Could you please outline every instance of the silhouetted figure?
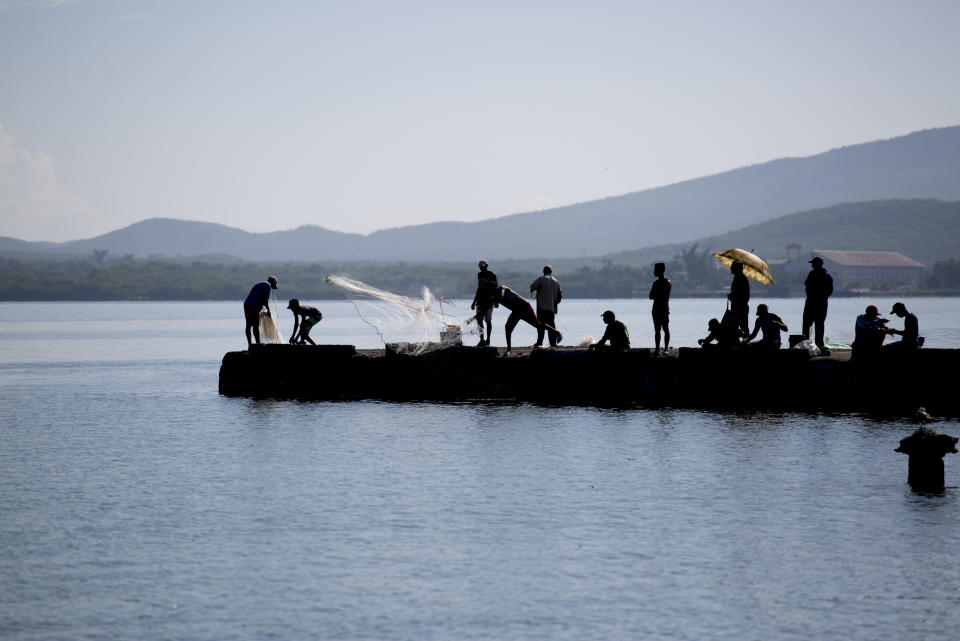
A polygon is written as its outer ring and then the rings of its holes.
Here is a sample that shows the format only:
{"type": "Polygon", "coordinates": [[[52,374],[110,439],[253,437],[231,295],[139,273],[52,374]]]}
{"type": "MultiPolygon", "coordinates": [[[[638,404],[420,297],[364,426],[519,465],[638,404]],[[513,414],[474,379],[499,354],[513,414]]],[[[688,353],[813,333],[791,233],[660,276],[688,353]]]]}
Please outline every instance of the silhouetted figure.
{"type": "Polygon", "coordinates": [[[496,300],[498,285],[496,274],[488,269],[488,262],[481,259],[478,264],[479,269],[478,276],[478,286],[471,306],[471,310],[476,310],[476,318],[480,335],[478,346],[489,345],[492,332],[492,322],[493,310],[496,305],[496,300]],[[484,339],[484,324],[486,324],[486,339],[484,339]]]}
{"type": "Polygon", "coordinates": [[[248,350],[251,345],[251,328],[256,343],[260,345],[259,318],[260,310],[266,307],[268,317],[270,313],[268,303],[272,290],[278,287],[276,279],[271,275],[266,280],[255,284],[250,291],[244,302],[245,328],[245,333],[248,344],[248,350]]]}
{"type": "Polygon", "coordinates": [[[879,312],[876,306],[870,305],[865,309],[865,313],[858,316],[855,323],[855,339],[852,345],[851,358],[862,358],[879,353],[881,347],[887,331],[885,326],[889,319],[879,318],[879,312]]]}
{"type": "Polygon", "coordinates": [[[731,310],[736,318],[738,326],[742,336],[746,336],[750,334],[749,325],[749,312],[750,286],[747,278],[743,273],[743,264],[737,262],[731,263],[731,271],[733,274],[733,279],[728,297],[731,306],[731,310]]]}
{"type": "Polygon", "coordinates": [[[629,333],[624,323],[616,319],[613,311],[607,310],[600,316],[607,327],[604,334],[598,342],[588,347],[588,352],[593,350],[600,351],[607,350],[617,352],[625,351],[630,349],[629,333]],[[605,345],[609,341],[609,348],[605,345]]]}
{"type": "MultiPolygon", "coordinates": [[[[546,325],[555,326],[555,316],[558,310],[558,306],[562,298],[562,292],[558,281],[552,274],[552,268],[549,264],[543,267],[543,275],[536,279],[530,286],[530,293],[536,292],[537,307],[536,314],[539,320],[546,325]]],[[[548,338],[550,346],[556,346],[559,341],[559,333],[547,330],[548,338]]],[[[544,328],[539,327],[535,347],[542,347],[545,332],[544,328]]]]}
{"type": "Polygon", "coordinates": [[[909,454],[908,471],[908,482],[914,492],[935,493],[943,492],[945,488],[945,481],[943,456],[948,453],[957,453],[956,445],[960,439],[949,435],[939,433],[928,427],[920,427],[911,436],[901,439],[899,447],[894,451],[909,454]]]}
{"type": "Polygon", "coordinates": [[[291,310],[294,316],[294,325],[293,332],[289,341],[292,344],[303,344],[308,342],[312,345],[317,344],[310,338],[309,333],[313,326],[322,321],[322,315],[317,308],[309,305],[301,305],[297,299],[291,299],[287,308],[291,310]]]}
{"type": "Polygon", "coordinates": [[[756,315],[757,319],[753,331],[746,340],[746,342],[752,341],[762,331],[762,338],[751,345],[751,347],[762,349],[780,349],[781,345],[781,331],[788,331],[788,327],[778,315],[769,312],[767,304],[761,304],[757,306],[756,315]]]}
{"type": "Polygon", "coordinates": [[[669,300],[672,287],[671,281],[665,277],[665,263],[659,262],[654,265],[654,274],[656,278],[650,290],[649,298],[653,300],[652,315],[655,334],[655,349],[660,352],[661,330],[663,333],[663,345],[664,351],[669,349],[670,336],[669,327],[669,300]]]}
{"type": "Polygon", "coordinates": [[[740,331],[738,325],[731,323],[722,323],[714,318],[709,320],[708,325],[709,334],[706,337],[698,340],[698,344],[706,349],[711,348],[715,349],[719,348],[726,349],[730,349],[736,347],[740,344],[740,331]]]}
{"type": "Polygon", "coordinates": [[[813,325],[815,332],[815,343],[823,352],[827,351],[824,344],[824,326],[828,305],[828,298],[833,294],[833,279],[827,270],[823,268],[823,258],[815,257],[809,261],[812,267],[804,283],[806,296],[803,313],[802,334],[804,339],[809,339],[810,326],[813,325]]]}
{"type": "Polygon", "coordinates": [[[517,324],[522,320],[528,323],[539,331],[544,330],[557,332],[557,341],[562,340],[562,335],[553,327],[540,321],[537,317],[530,303],[506,286],[500,286],[497,290],[496,305],[502,305],[511,311],[505,325],[505,329],[507,349],[506,354],[510,354],[512,346],[511,341],[512,333],[517,324]]]}
{"type": "Polygon", "coordinates": [[[918,318],[912,313],[910,313],[902,302],[896,302],[893,306],[891,312],[899,317],[904,319],[904,330],[899,330],[892,328],[887,329],[887,334],[898,334],[902,336],[901,340],[886,346],[884,349],[901,350],[905,350],[909,351],[916,350],[920,345],[918,318]]]}

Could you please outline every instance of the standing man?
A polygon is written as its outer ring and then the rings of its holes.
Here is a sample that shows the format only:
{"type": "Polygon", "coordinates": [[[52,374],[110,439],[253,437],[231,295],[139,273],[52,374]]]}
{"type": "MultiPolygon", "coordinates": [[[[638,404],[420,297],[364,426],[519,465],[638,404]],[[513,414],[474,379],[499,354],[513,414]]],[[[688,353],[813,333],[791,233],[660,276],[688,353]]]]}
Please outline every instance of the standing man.
{"type": "Polygon", "coordinates": [[[738,326],[742,336],[747,336],[750,334],[749,323],[749,310],[750,286],[747,278],[743,273],[743,264],[738,262],[731,263],[731,271],[733,274],[733,279],[730,292],[728,296],[731,306],[731,310],[736,318],[738,326]]]}
{"type": "Polygon", "coordinates": [[[806,300],[803,311],[802,334],[804,339],[809,339],[810,326],[813,325],[815,330],[815,343],[822,353],[828,353],[824,345],[824,324],[827,313],[828,299],[833,293],[833,279],[827,270],[823,268],[823,258],[815,257],[808,262],[813,266],[805,281],[806,300]]]}
{"type": "Polygon", "coordinates": [[[653,300],[652,313],[655,335],[655,349],[659,354],[660,350],[661,330],[663,331],[664,345],[664,353],[669,349],[670,336],[669,327],[669,300],[672,287],[670,280],[665,277],[665,263],[657,262],[654,267],[655,280],[650,291],[649,298],[653,300]]]}
{"type": "MultiPolygon", "coordinates": [[[[534,281],[530,286],[530,293],[536,292],[537,309],[536,314],[538,319],[544,324],[555,327],[555,316],[557,312],[557,307],[562,298],[562,292],[559,283],[556,278],[552,276],[552,268],[549,264],[543,267],[543,275],[534,281]]],[[[549,342],[550,346],[556,346],[559,341],[560,333],[548,329],[549,342]]],[[[545,329],[541,325],[538,329],[537,340],[533,347],[542,347],[545,329]]]]}
{"type": "Polygon", "coordinates": [[[260,309],[267,307],[267,314],[271,315],[268,304],[272,291],[278,288],[277,281],[272,275],[265,280],[255,284],[250,291],[244,302],[245,328],[245,333],[249,349],[251,345],[251,328],[257,344],[260,344],[259,319],[260,309]]]}
{"type": "Polygon", "coordinates": [[[290,299],[288,306],[294,316],[294,325],[293,332],[289,341],[290,344],[303,344],[308,341],[312,346],[317,344],[310,338],[309,333],[313,326],[322,320],[322,315],[317,308],[309,305],[301,305],[297,299],[290,299]]]}
{"type": "Polygon", "coordinates": [[[492,319],[493,309],[496,304],[498,285],[496,274],[488,269],[488,262],[481,259],[478,264],[479,269],[478,278],[478,286],[471,306],[471,310],[476,310],[476,318],[480,335],[478,346],[489,346],[492,332],[492,319]],[[486,325],[486,339],[484,339],[484,321],[486,325]]]}

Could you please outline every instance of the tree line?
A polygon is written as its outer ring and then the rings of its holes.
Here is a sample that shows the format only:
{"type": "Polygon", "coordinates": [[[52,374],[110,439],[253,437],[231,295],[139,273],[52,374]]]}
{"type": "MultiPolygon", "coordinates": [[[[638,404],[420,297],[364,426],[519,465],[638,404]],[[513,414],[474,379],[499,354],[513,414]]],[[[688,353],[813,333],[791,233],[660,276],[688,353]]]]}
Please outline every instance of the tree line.
{"type": "MultiPolygon", "coordinates": [[[[317,300],[339,298],[338,292],[324,283],[326,274],[345,276],[394,293],[418,297],[423,285],[443,298],[472,299],[476,286],[476,266],[472,263],[353,263],[251,262],[223,263],[161,259],[138,259],[128,255],[113,258],[101,250],[87,257],[61,260],[0,257],[0,301],[202,300],[242,300],[254,283],[274,274],[280,282],[280,296],[317,300]]],[[[597,266],[581,266],[564,271],[557,262],[553,267],[567,298],[646,298],[653,280],[653,265],[638,267],[606,260],[597,266]]],[[[665,262],[675,297],[714,294],[730,286],[730,274],[710,254],[693,245],[665,262]]],[[[936,262],[921,289],[938,294],[960,294],[960,259],[936,262]]],[[[540,272],[508,267],[500,268],[495,263],[490,265],[502,283],[526,295],[530,284],[540,272]]],[[[803,295],[802,276],[777,273],[776,284],[764,292],[771,297],[803,295]]]]}

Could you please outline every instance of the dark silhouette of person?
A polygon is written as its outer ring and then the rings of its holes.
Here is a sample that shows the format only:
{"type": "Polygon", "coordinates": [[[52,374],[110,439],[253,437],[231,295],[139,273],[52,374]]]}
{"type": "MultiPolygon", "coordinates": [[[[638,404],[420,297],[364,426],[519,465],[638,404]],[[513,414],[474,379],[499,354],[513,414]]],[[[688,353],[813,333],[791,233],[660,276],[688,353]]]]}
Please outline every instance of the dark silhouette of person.
{"type": "Polygon", "coordinates": [[[503,306],[511,311],[505,325],[505,329],[507,349],[506,354],[510,355],[512,346],[511,341],[512,333],[517,324],[522,320],[539,330],[544,329],[558,333],[558,341],[563,337],[555,328],[540,321],[537,317],[530,303],[507,286],[501,286],[497,288],[496,304],[503,306]]]}
{"type": "Polygon", "coordinates": [[[698,340],[698,344],[705,348],[711,348],[715,349],[719,348],[728,349],[736,347],[740,344],[739,328],[736,324],[730,323],[722,323],[715,318],[709,320],[708,325],[708,335],[704,338],[698,340]]]}
{"type": "Polygon", "coordinates": [[[887,328],[887,334],[902,335],[901,340],[884,347],[885,350],[889,349],[894,350],[916,350],[920,345],[919,338],[919,326],[917,317],[913,313],[909,312],[903,302],[896,302],[893,306],[891,312],[899,317],[904,319],[904,329],[900,330],[893,328],[887,328]]]}
{"type": "Polygon", "coordinates": [[[855,323],[855,339],[851,346],[852,348],[851,357],[860,359],[878,354],[881,348],[884,339],[888,331],[885,325],[889,319],[880,318],[878,308],[872,304],[865,308],[865,313],[858,316],[855,323]]]}
{"type": "MultiPolygon", "coordinates": [[[[530,286],[530,293],[536,292],[537,307],[536,312],[538,319],[547,325],[555,326],[555,316],[557,312],[557,308],[562,298],[562,292],[558,281],[552,274],[552,268],[549,264],[543,267],[543,275],[537,278],[530,286]]],[[[550,346],[557,346],[559,334],[551,331],[547,331],[550,346]]],[[[533,347],[542,347],[545,329],[538,329],[537,340],[533,347]]]]}
{"type": "Polygon", "coordinates": [[[748,337],[745,342],[751,342],[762,330],[762,338],[751,345],[752,348],[767,349],[780,349],[781,345],[781,331],[788,331],[788,327],[777,314],[770,313],[766,304],[761,304],[757,306],[756,314],[757,318],[753,332],[748,337]]]}
{"type": "Polygon", "coordinates": [[[730,292],[728,298],[731,306],[731,310],[736,318],[738,326],[742,336],[746,336],[750,334],[749,325],[749,312],[750,286],[747,278],[743,273],[743,264],[738,262],[731,263],[731,271],[733,275],[730,292]]]}
{"type": "Polygon", "coordinates": [[[810,326],[814,326],[815,336],[815,343],[822,352],[827,352],[824,343],[824,326],[828,305],[828,298],[833,294],[833,278],[823,266],[823,258],[815,257],[809,261],[812,267],[804,283],[806,296],[803,312],[802,329],[802,335],[805,340],[810,338],[810,326]]]}
{"type": "Polygon", "coordinates": [[[265,280],[254,285],[244,301],[245,333],[249,349],[251,345],[251,328],[256,343],[260,345],[259,318],[260,310],[266,307],[268,317],[270,313],[268,303],[272,290],[279,288],[276,280],[272,275],[265,280]]]}
{"type": "Polygon", "coordinates": [[[310,338],[309,333],[313,326],[322,321],[322,313],[315,307],[308,305],[301,305],[297,299],[291,299],[287,308],[291,310],[294,316],[294,325],[293,332],[289,341],[292,344],[303,344],[309,342],[312,346],[317,344],[310,338]]]}
{"type": "Polygon", "coordinates": [[[478,286],[471,307],[476,313],[475,317],[477,322],[480,335],[478,346],[490,345],[492,326],[493,308],[497,306],[496,301],[498,286],[497,275],[492,271],[488,270],[488,262],[481,259],[478,264],[479,269],[478,276],[478,286]],[[484,339],[484,324],[486,324],[486,339],[484,339]]]}
{"type": "Polygon", "coordinates": [[[617,352],[625,351],[630,349],[629,334],[627,328],[623,322],[616,319],[614,312],[610,310],[605,310],[601,316],[602,320],[607,326],[604,334],[598,342],[589,346],[587,351],[602,351],[607,350],[617,352]],[[605,346],[609,340],[609,347],[605,346]]]}
{"type": "Polygon", "coordinates": [[[654,265],[654,274],[657,278],[652,285],[649,295],[649,299],[653,300],[652,315],[655,334],[655,350],[660,353],[661,331],[663,332],[663,345],[664,351],[669,349],[670,336],[669,325],[669,300],[672,287],[671,281],[665,277],[665,263],[659,262],[654,265]]]}

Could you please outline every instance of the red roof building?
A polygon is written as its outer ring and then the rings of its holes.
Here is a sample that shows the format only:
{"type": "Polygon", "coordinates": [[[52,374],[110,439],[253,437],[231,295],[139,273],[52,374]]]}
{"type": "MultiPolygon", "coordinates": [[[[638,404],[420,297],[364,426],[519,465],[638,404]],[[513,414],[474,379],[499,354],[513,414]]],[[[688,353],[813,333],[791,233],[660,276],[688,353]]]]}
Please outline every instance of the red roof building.
{"type": "Polygon", "coordinates": [[[925,266],[897,252],[881,251],[826,250],[812,250],[787,263],[784,268],[787,273],[802,275],[808,273],[811,268],[809,262],[815,255],[823,259],[825,269],[834,277],[834,288],[873,290],[905,289],[917,285],[921,280],[925,266]]]}

